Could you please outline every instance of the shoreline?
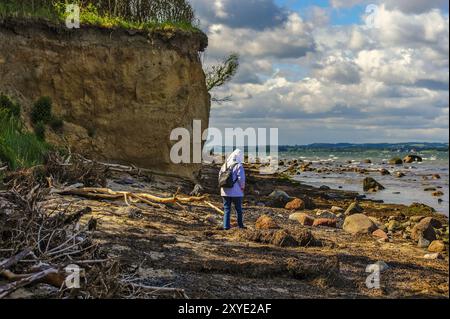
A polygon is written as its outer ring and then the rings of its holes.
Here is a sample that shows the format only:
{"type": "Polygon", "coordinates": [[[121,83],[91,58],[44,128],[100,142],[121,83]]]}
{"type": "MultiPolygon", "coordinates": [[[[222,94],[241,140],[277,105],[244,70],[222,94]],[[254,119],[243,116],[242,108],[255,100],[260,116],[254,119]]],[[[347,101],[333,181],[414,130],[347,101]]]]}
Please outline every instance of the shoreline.
{"type": "Polygon", "coordinates": [[[296,161],[294,157],[280,161],[284,164],[281,169],[294,179],[317,187],[324,186],[358,192],[367,198],[393,204],[401,204],[409,206],[414,202],[419,202],[429,205],[445,216],[449,215],[449,202],[448,197],[449,189],[448,178],[449,180],[448,166],[443,163],[436,164],[432,162],[424,160],[425,162],[399,165],[393,165],[381,160],[374,160],[367,163],[363,160],[321,159],[316,161],[305,159],[296,161]],[[386,188],[377,192],[363,191],[363,181],[366,177],[370,177],[381,183],[386,188]]]}

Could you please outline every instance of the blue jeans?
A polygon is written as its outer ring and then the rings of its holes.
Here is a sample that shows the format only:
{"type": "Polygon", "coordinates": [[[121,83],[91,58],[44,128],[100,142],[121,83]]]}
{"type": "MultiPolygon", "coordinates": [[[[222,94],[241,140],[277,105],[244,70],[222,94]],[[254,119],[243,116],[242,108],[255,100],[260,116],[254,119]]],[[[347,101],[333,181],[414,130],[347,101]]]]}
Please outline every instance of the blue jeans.
{"type": "Polygon", "coordinates": [[[243,216],[242,205],[243,197],[222,197],[223,199],[225,216],[224,214],[224,229],[230,229],[231,209],[232,204],[234,204],[236,210],[237,216],[238,225],[241,229],[242,228],[244,227],[243,220],[243,216]]]}

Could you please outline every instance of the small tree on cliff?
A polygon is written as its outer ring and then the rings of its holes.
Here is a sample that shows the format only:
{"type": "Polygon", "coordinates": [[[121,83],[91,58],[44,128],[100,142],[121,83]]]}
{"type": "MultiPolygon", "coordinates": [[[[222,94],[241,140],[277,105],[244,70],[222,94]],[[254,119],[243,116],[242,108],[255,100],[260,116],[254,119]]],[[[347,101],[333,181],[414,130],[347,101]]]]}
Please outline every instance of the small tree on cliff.
{"type": "MultiPolygon", "coordinates": [[[[226,58],[221,62],[215,65],[208,67],[205,72],[206,74],[206,80],[207,88],[209,92],[228,83],[236,74],[238,70],[239,66],[239,55],[236,53],[232,53],[226,58]]],[[[212,99],[215,102],[221,103],[222,102],[229,101],[231,97],[229,96],[222,98],[218,98],[217,96],[213,96],[212,99]]]]}

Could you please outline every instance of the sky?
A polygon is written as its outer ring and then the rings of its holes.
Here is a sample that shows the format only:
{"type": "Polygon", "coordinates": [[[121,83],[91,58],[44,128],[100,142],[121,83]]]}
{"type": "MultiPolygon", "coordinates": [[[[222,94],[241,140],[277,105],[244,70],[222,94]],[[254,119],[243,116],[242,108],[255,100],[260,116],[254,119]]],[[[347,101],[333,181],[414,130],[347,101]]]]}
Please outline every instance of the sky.
{"type": "Polygon", "coordinates": [[[448,142],[449,124],[449,12],[447,0],[190,0],[200,21],[200,25],[209,38],[209,46],[202,58],[206,66],[216,63],[234,51],[240,55],[240,68],[234,80],[212,93],[218,97],[231,96],[231,101],[212,105],[210,126],[220,128],[279,128],[279,144],[295,144],[351,142],[356,143],[387,142],[448,142]]]}

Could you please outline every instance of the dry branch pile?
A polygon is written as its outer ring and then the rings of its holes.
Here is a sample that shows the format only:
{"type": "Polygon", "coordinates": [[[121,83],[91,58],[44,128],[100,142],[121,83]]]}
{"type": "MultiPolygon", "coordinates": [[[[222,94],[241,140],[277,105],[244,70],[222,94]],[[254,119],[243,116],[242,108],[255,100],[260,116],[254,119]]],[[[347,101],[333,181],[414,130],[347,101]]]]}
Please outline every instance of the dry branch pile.
{"type": "MultiPolygon", "coordinates": [[[[44,208],[44,201],[52,189],[73,183],[97,186],[105,183],[106,166],[75,156],[65,158],[53,153],[43,166],[11,173],[5,178],[9,186],[9,191],[0,191],[0,299],[7,297],[20,288],[38,288],[45,284],[46,298],[153,298],[161,294],[177,297],[187,297],[182,289],[163,287],[150,287],[140,284],[136,274],[131,271],[125,271],[115,259],[109,258],[108,254],[93,238],[96,222],[80,223],[82,217],[91,213],[91,208],[87,207],[76,211],[70,210],[71,206],[63,208],[58,207],[50,211],[44,208]],[[73,281],[76,271],[77,281],[73,281]]],[[[95,198],[123,198],[155,205],[159,203],[181,203],[204,199],[200,198],[179,197],[176,193],[173,197],[164,199],[148,194],[133,194],[125,192],[116,192],[100,188],[74,188],[75,195],[83,196],[95,194],[95,198]]]]}
{"type": "MultiPolygon", "coordinates": [[[[79,221],[82,216],[91,212],[89,207],[70,214],[67,210],[57,210],[49,212],[42,209],[40,203],[44,198],[46,191],[37,184],[30,189],[17,185],[9,191],[0,194],[1,207],[0,212],[0,277],[10,282],[0,286],[0,298],[4,298],[19,288],[44,283],[56,289],[50,290],[50,297],[61,297],[77,296],[86,298],[102,296],[104,290],[96,285],[94,279],[80,290],[77,286],[67,285],[66,280],[73,272],[73,267],[79,267],[82,282],[96,273],[106,273],[108,269],[114,267],[114,261],[108,259],[106,255],[93,241],[88,227],[79,225],[79,221]]],[[[114,286],[111,282],[108,286],[114,286]]]]}

